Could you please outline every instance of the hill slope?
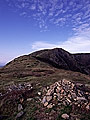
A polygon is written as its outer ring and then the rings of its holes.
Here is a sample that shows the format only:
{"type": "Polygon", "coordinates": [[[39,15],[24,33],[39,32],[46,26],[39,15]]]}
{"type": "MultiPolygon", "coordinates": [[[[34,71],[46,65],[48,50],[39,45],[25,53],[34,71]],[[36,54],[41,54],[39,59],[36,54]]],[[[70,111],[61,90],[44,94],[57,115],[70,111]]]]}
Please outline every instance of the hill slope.
{"type": "MultiPolygon", "coordinates": [[[[85,87],[83,88],[84,92],[89,91],[90,83],[90,76],[88,75],[84,75],[86,74],[90,74],[89,69],[90,71],[89,64],[90,58],[90,54],[76,54],[74,55],[62,49],[56,49],[58,48],[55,49],[38,51],[31,54],[22,56],[15,59],[2,68],[0,68],[0,120],[15,120],[17,116],[21,115],[20,120],[62,120],[61,115],[63,109],[63,113],[65,112],[70,115],[70,120],[75,120],[71,118],[71,114],[75,114],[73,116],[84,119],[85,120],[89,120],[90,116],[90,112],[88,112],[84,110],[83,112],[79,109],[77,109],[77,107],[73,110],[72,106],[59,106],[55,105],[54,108],[50,109],[44,107],[41,101],[43,98],[43,91],[47,90],[50,85],[52,86],[54,83],[65,79],[69,81],[71,81],[75,83],[79,83],[79,85],[84,84],[85,87]],[[80,71],[78,72],[72,72],[74,71],[80,71]],[[21,111],[18,110],[21,109],[21,111]],[[86,73],[84,74],[81,73],[86,73]]],[[[68,87],[66,84],[66,88],[68,87]]],[[[80,89],[79,92],[80,94],[80,89]]]]}
{"type": "MultiPolygon", "coordinates": [[[[3,71],[9,71],[7,72],[18,70],[18,71],[22,70],[20,71],[24,71],[28,70],[27,71],[37,66],[38,67],[39,67],[42,60],[43,64],[46,64],[45,66],[44,67],[46,66],[47,69],[47,66],[52,66],[56,68],[68,70],[79,72],[90,75],[90,56],[89,52],[88,54],[72,54],[60,48],[54,48],[56,49],[51,49],[41,50],[28,55],[22,56],[18,58],[15,59],[6,65],[2,70],[3,71]],[[47,64],[45,63],[49,63],[47,64]]],[[[42,64],[41,66],[43,67],[42,64]]]]}

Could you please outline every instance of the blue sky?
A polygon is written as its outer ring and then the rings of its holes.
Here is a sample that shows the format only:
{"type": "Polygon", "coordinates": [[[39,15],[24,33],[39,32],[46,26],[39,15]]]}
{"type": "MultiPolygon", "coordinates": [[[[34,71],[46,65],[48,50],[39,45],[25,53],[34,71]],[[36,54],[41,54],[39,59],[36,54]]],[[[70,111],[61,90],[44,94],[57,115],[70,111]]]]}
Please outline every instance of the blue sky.
{"type": "Polygon", "coordinates": [[[61,47],[68,51],[72,53],[89,52],[90,54],[90,0],[0,0],[0,64],[4,64],[16,57],[22,55],[31,53],[33,51],[48,48],[61,47]]]}

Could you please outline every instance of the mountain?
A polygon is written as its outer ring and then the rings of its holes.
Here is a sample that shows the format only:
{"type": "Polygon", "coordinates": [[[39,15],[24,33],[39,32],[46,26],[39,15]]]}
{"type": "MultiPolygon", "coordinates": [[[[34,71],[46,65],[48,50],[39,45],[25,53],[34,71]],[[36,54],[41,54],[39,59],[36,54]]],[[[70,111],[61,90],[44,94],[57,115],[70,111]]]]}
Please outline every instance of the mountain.
{"type": "Polygon", "coordinates": [[[54,48],[56,49],[51,49],[41,50],[28,55],[22,56],[18,58],[15,59],[9,63],[4,67],[2,71],[8,71],[23,70],[23,71],[27,69],[29,70],[30,69],[38,64],[38,60],[39,62],[41,61],[45,63],[48,63],[48,65],[52,66],[59,69],[69,70],[83,73],[84,74],[90,75],[90,54],[88,53],[76,54],[72,54],[66,51],[61,48],[54,48]],[[35,65],[31,65],[30,67],[31,62],[32,62],[34,63],[31,63],[35,65]]]}
{"type": "Polygon", "coordinates": [[[90,76],[90,54],[88,53],[76,54],[72,54],[60,48],[55,48],[55,49],[40,51],[33,53],[32,56],[35,57],[35,58],[48,63],[57,68],[62,69],[70,70],[80,72],[85,74],[89,74],[90,76]]]}

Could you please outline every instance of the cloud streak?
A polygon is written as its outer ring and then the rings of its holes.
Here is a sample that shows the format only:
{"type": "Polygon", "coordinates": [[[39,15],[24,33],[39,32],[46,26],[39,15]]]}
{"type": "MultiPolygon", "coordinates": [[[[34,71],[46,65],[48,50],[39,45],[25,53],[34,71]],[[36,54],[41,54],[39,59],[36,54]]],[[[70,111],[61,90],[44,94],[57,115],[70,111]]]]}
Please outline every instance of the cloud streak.
{"type": "Polygon", "coordinates": [[[85,36],[86,37],[82,36],[72,36],[74,37],[70,37],[67,41],[55,43],[55,44],[50,43],[41,41],[36,41],[38,42],[33,43],[32,48],[32,50],[36,50],[47,49],[58,48],[62,48],[72,53],[90,53],[90,40],[88,36],[87,37],[85,36]]]}

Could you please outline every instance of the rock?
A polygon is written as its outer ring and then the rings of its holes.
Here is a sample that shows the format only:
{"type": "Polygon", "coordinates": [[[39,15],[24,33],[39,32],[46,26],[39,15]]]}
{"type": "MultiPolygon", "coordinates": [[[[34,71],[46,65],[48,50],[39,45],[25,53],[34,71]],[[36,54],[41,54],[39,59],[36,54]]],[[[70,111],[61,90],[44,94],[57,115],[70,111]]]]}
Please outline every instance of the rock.
{"type": "Polygon", "coordinates": [[[49,88],[49,86],[47,86],[47,91],[49,88]]]}
{"type": "Polygon", "coordinates": [[[57,89],[59,88],[59,90],[61,85],[58,81],[57,84],[59,87],[57,89]]]}
{"type": "Polygon", "coordinates": [[[69,81],[65,79],[64,80],[63,78],[62,83],[67,84],[68,84],[69,81]]]}
{"type": "Polygon", "coordinates": [[[53,92],[50,88],[46,94],[48,96],[52,94],[53,92]]]}
{"type": "Polygon", "coordinates": [[[44,96],[42,102],[43,104],[46,103],[46,96],[44,96]]]}
{"type": "Polygon", "coordinates": [[[71,103],[71,99],[70,101],[67,97],[67,101],[70,103],[71,103]]]}
{"type": "Polygon", "coordinates": [[[24,113],[25,112],[21,111],[16,115],[16,119],[21,117],[24,113]]]}
{"type": "Polygon", "coordinates": [[[59,93],[61,91],[58,89],[56,89],[56,92],[59,93]]]}
{"type": "Polygon", "coordinates": [[[21,104],[18,104],[18,111],[19,111],[23,110],[23,108],[21,104]]]}
{"type": "Polygon", "coordinates": [[[44,103],[44,104],[45,108],[48,104],[48,102],[44,103]]]}
{"type": "Polygon", "coordinates": [[[49,103],[52,99],[52,96],[47,96],[46,98],[49,103]]]}
{"type": "Polygon", "coordinates": [[[64,119],[69,119],[69,115],[67,114],[63,114],[60,116],[64,119]]]}
{"type": "Polygon", "coordinates": [[[42,93],[40,92],[38,92],[38,94],[40,97],[42,93]]]}
{"type": "Polygon", "coordinates": [[[75,99],[77,97],[76,93],[71,93],[72,98],[75,99]]]}
{"type": "Polygon", "coordinates": [[[71,94],[68,94],[68,98],[72,99],[71,98],[71,94]]]}
{"type": "Polygon", "coordinates": [[[87,110],[90,110],[90,106],[89,103],[86,107],[87,110]]]}
{"type": "Polygon", "coordinates": [[[90,96],[88,96],[88,100],[90,100],[90,96]]]}
{"type": "Polygon", "coordinates": [[[80,104],[78,104],[78,107],[80,107],[80,104]]]}
{"type": "Polygon", "coordinates": [[[31,101],[33,99],[31,98],[27,98],[27,101],[31,101]]]}
{"type": "Polygon", "coordinates": [[[64,92],[63,88],[61,91],[61,94],[65,93],[64,92]]]}
{"type": "Polygon", "coordinates": [[[60,93],[57,93],[58,100],[60,97],[60,93]]]}
{"type": "Polygon", "coordinates": [[[49,107],[49,109],[53,107],[52,103],[51,105],[50,103],[47,107],[48,109],[49,107]]]}
{"type": "Polygon", "coordinates": [[[57,98],[56,94],[55,96],[54,94],[53,99],[56,100],[57,98]]]}
{"type": "Polygon", "coordinates": [[[43,94],[45,92],[47,92],[47,90],[44,86],[43,90],[43,94]]]}
{"type": "Polygon", "coordinates": [[[82,100],[86,101],[85,97],[77,97],[77,100],[81,100],[82,102],[82,100]]]}
{"type": "Polygon", "coordinates": [[[72,89],[73,89],[75,85],[72,83],[71,85],[72,89]]]}

